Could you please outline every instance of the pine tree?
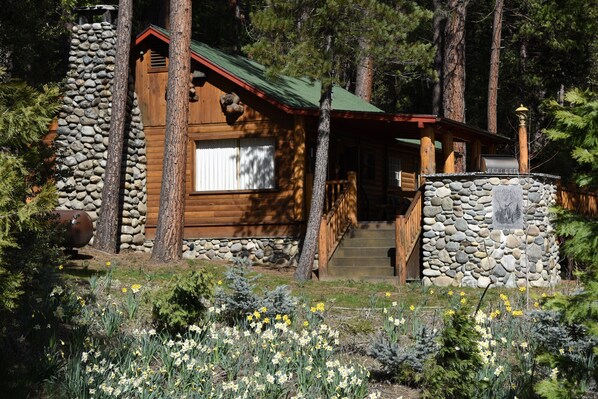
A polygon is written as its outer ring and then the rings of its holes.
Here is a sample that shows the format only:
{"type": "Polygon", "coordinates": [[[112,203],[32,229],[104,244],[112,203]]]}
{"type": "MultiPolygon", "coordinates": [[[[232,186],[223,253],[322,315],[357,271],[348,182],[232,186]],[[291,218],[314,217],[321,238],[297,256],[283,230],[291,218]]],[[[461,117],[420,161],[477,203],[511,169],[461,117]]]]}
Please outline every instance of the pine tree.
{"type": "Polygon", "coordinates": [[[176,27],[172,32],[169,50],[169,59],[167,93],[166,125],[164,149],[164,161],[156,235],[152,256],[153,260],[165,262],[181,258],[182,252],[184,209],[186,153],[188,133],[187,129],[189,108],[188,103],[189,93],[191,18],[191,0],[172,0],[170,6],[171,26],[176,27]]]}
{"type": "Polygon", "coordinates": [[[330,114],[334,100],[334,85],[342,82],[348,65],[354,65],[355,61],[364,58],[359,52],[365,49],[372,60],[403,61],[413,58],[414,54],[429,48],[418,44],[408,44],[407,34],[414,30],[423,19],[431,16],[411,1],[401,1],[396,9],[375,0],[272,0],[260,11],[251,15],[258,41],[246,48],[250,55],[271,68],[275,72],[309,78],[320,83],[321,89],[314,184],[306,234],[295,277],[300,280],[310,279],[323,206],[331,120],[330,114]],[[360,40],[372,44],[368,46],[359,46],[360,40]]]}
{"type": "MultiPolygon", "coordinates": [[[[15,308],[23,291],[23,285],[32,279],[37,270],[25,268],[31,264],[24,261],[23,257],[32,257],[37,254],[19,254],[18,249],[26,245],[35,244],[21,240],[26,232],[39,230],[45,224],[46,213],[56,205],[56,193],[53,184],[49,183],[50,173],[46,161],[50,154],[40,139],[47,133],[49,123],[58,110],[58,89],[45,87],[41,93],[23,83],[10,81],[6,83],[0,83],[0,313],[15,308]]],[[[49,258],[51,254],[39,254],[49,258]]]]}

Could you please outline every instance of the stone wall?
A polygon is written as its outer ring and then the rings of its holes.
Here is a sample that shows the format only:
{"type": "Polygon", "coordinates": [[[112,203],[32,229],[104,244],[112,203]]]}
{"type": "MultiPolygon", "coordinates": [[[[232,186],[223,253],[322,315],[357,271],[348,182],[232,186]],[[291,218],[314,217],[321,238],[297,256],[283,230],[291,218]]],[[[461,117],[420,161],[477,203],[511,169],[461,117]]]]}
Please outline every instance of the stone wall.
{"type": "MultiPolygon", "coordinates": [[[[207,238],[192,240],[184,240],[183,251],[183,257],[187,259],[218,260],[229,261],[236,257],[248,257],[255,264],[275,264],[284,266],[295,265],[299,254],[299,247],[300,241],[298,237],[249,237],[247,238],[207,238]]],[[[153,245],[153,241],[146,241],[146,250],[150,252],[153,245]]]]}
{"type": "MultiPolygon", "coordinates": [[[[59,114],[57,136],[55,140],[61,177],[57,182],[59,193],[59,208],[85,210],[95,223],[101,206],[101,197],[109,136],[115,52],[115,28],[111,23],[104,22],[91,24],[75,25],[72,29],[72,37],[69,58],[69,66],[62,108],[59,114]]],[[[142,122],[133,83],[129,81],[129,116],[125,129],[125,142],[122,169],[122,190],[121,249],[143,249],[145,238],[146,204],[146,149],[142,122]]]]}
{"type": "Polygon", "coordinates": [[[423,285],[486,287],[492,282],[494,286],[519,287],[528,285],[538,287],[552,286],[560,281],[560,273],[558,246],[549,210],[555,203],[556,191],[556,177],[537,174],[514,176],[493,176],[476,173],[459,175],[437,175],[427,176],[425,185],[422,253],[423,254],[423,285]],[[496,216],[493,206],[494,196],[506,186],[518,186],[523,195],[522,210],[523,221],[521,228],[507,229],[495,228],[496,216]]]}

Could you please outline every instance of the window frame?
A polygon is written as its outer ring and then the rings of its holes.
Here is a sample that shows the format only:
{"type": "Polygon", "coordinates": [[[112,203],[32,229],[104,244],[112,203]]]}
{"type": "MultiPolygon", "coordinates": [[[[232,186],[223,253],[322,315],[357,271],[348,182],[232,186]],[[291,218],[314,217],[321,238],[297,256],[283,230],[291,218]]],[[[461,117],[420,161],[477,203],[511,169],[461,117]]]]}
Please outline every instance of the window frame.
{"type": "Polygon", "coordinates": [[[217,137],[203,138],[191,138],[192,155],[191,178],[191,182],[192,188],[191,195],[233,194],[268,192],[279,192],[277,157],[278,144],[276,136],[247,135],[249,136],[215,138],[217,137]],[[273,147],[273,187],[269,188],[233,189],[228,190],[224,189],[214,190],[197,190],[196,180],[197,176],[197,146],[199,142],[206,142],[220,140],[228,140],[236,142],[237,166],[236,164],[237,174],[237,182],[239,186],[241,181],[240,172],[240,163],[241,141],[246,139],[263,139],[270,140],[273,147]]]}

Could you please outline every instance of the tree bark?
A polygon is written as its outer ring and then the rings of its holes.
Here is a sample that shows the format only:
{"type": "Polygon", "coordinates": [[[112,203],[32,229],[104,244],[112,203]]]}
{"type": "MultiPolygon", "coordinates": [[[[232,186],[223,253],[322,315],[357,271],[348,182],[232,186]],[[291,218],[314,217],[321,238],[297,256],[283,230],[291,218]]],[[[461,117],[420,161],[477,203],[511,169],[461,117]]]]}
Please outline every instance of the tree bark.
{"type": "Polygon", "coordinates": [[[357,65],[356,82],[355,94],[364,100],[371,103],[373,83],[373,60],[371,56],[369,56],[367,50],[369,46],[365,38],[361,37],[359,41],[360,53],[357,65]]]}
{"type": "Polygon", "coordinates": [[[487,120],[487,130],[492,133],[497,133],[497,100],[499,77],[500,53],[502,24],[504,4],[504,0],[496,0],[495,5],[493,27],[489,76],[488,93],[487,120]]]}
{"type": "Polygon", "coordinates": [[[101,206],[94,239],[95,248],[112,253],[116,253],[118,248],[121,176],[124,140],[125,121],[127,112],[128,86],[132,15],[132,0],[120,0],[116,36],[116,49],[112,104],[110,123],[110,134],[107,152],[107,158],[102,193],[101,206]]]}
{"type": "Polygon", "coordinates": [[[432,114],[437,115],[443,115],[442,104],[443,60],[443,55],[444,51],[443,46],[443,25],[444,19],[441,0],[433,0],[434,17],[433,18],[433,43],[435,47],[434,68],[436,75],[436,80],[434,83],[432,97],[432,114]]]}
{"type": "Polygon", "coordinates": [[[323,90],[320,101],[320,108],[314,178],[310,210],[305,237],[297,268],[295,272],[295,279],[302,281],[310,279],[318,240],[319,229],[322,217],[325,192],[326,174],[328,162],[328,158],[330,131],[330,117],[332,102],[332,84],[328,84],[323,90]]]}
{"type": "Polygon", "coordinates": [[[152,260],[166,262],[181,258],[184,218],[185,181],[186,163],[186,153],[188,138],[188,113],[190,58],[191,14],[191,0],[171,0],[170,17],[171,26],[175,27],[171,32],[169,54],[167,93],[166,128],[165,134],[163,170],[156,236],[152,254],[152,260]]]}
{"type": "MultiPolygon", "coordinates": [[[[461,122],[465,122],[465,42],[466,0],[449,0],[446,23],[444,33],[443,92],[443,116],[461,122]]],[[[454,146],[459,155],[456,159],[455,172],[462,173],[466,171],[466,150],[465,143],[461,142],[455,142],[454,146]]]]}

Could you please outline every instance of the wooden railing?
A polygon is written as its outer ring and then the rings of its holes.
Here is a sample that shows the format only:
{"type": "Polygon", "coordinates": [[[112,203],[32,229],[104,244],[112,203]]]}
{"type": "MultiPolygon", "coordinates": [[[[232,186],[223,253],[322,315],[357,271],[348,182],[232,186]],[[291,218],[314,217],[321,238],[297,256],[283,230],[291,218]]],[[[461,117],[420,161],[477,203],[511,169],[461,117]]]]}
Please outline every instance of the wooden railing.
{"type": "Polygon", "coordinates": [[[589,192],[584,192],[573,186],[564,187],[559,184],[557,188],[557,196],[556,203],[564,208],[586,216],[593,217],[598,216],[598,194],[589,192]]]}
{"type": "Polygon", "coordinates": [[[395,222],[396,258],[395,268],[396,266],[396,274],[399,280],[399,284],[405,284],[407,279],[407,263],[417,243],[421,230],[422,202],[422,192],[418,189],[409,207],[404,215],[397,215],[395,222]]]}
{"type": "Polygon", "coordinates": [[[327,182],[325,210],[329,203],[328,208],[322,218],[319,231],[318,250],[318,265],[320,278],[326,276],[328,261],[348,228],[357,224],[357,195],[356,172],[348,172],[348,180],[343,180],[327,182]]]}

